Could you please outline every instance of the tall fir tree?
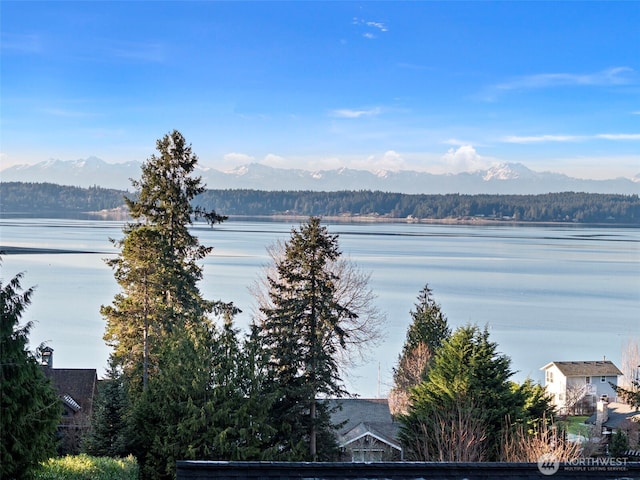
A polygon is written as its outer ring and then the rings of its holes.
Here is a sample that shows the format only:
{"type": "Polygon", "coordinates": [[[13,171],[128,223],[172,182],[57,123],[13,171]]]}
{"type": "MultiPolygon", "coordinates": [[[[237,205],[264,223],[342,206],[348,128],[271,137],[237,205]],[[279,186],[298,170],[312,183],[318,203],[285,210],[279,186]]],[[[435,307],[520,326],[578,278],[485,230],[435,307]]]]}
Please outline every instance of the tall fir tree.
{"type": "Polygon", "coordinates": [[[205,190],[200,177],[192,176],[198,159],[179,132],[174,131],[157,141],[158,155],[152,155],[142,166],[141,179],[132,181],[137,195],[125,200],[134,221],[125,226],[123,240],[113,242],[121,248],[120,255],[108,262],[122,291],[115,296],[112,305],[102,307],[101,311],[107,322],[104,339],[113,349],[113,357],[121,369],[130,411],[126,414],[130,422],[128,443],[140,462],[143,478],[173,477],[176,458],[186,458],[194,432],[189,430],[192,415],[206,402],[210,387],[209,369],[202,367],[214,363],[215,330],[209,314],[221,311],[225,304],[206,300],[201,295],[197,285],[202,276],[202,268],[198,263],[213,249],[202,245],[189,229],[198,215],[211,223],[223,221],[225,217],[193,207],[192,200],[205,190]]]}
{"type": "Polygon", "coordinates": [[[339,373],[337,350],[345,346],[344,322],[355,317],[355,313],[341,303],[336,288],[336,276],[330,266],[341,256],[337,235],[330,234],[317,217],[311,217],[308,222],[292,230],[290,238],[285,244],[284,255],[278,259],[274,273],[269,278],[269,305],[262,305],[261,341],[268,355],[268,379],[265,390],[276,398],[271,412],[278,429],[275,440],[279,457],[285,460],[327,460],[334,454],[335,441],[331,434],[332,426],[326,402],[318,402],[318,396],[340,396],[346,394],[339,373]],[[319,444],[320,437],[326,440],[319,444]]]}
{"type": "Polygon", "coordinates": [[[40,462],[56,454],[56,432],[61,416],[61,403],[55,390],[45,376],[36,356],[28,350],[29,336],[32,324],[20,325],[20,319],[31,301],[33,287],[23,291],[21,286],[22,274],[17,274],[4,286],[0,281],[0,478],[15,479],[28,478],[32,470],[40,462]]]}
{"type": "Polygon", "coordinates": [[[214,304],[203,299],[196,284],[202,277],[202,268],[196,263],[208,254],[213,248],[200,245],[198,238],[192,235],[189,229],[195,217],[200,216],[211,222],[223,221],[225,217],[193,207],[192,200],[205,190],[200,177],[192,176],[198,159],[180,133],[175,130],[156,142],[159,155],[152,155],[142,166],[141,180],[132,180],[137,195],[133,198],[124,197],[131,216],[136,221],[124,227],[125,239],[115,242],[121,249],[121,254],[115,259],[108,261],[123,292],[115,296],[113,305],[101,308],[102,314],[108,319],[105,339],[114,349],[114,354],[120,361],[129,380],[135,379],[143,389],[154,366],[155,347],[165,334],[176,328],[183,328],[190,322],[200,323],[206,314],[212,311],[214,304]]]}

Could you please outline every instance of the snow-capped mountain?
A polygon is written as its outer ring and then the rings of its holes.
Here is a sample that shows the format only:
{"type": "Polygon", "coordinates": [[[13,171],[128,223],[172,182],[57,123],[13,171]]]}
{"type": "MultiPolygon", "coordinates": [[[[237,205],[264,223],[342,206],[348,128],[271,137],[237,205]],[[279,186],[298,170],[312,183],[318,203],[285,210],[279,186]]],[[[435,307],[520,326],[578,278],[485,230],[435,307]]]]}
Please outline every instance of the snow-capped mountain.
{"type": "Polygon", "coordinates": [[[490,167],[487,171],[482,171],[483,175],[483,180],[487,181],[496,180],[509,180],[529,178],[534,178],[537,174],[520,163],[505,163],[490,167]]]}
{"type": "Polygon", "coordinates": [[[140,162],[130,162],[115,164],[110,164],[96,157],[90,157],[86,159],[71,160],[67,161],[55,159],[45,161],[32,165],[17,165],[0,170],[0,181],[4,182],[15,181],[40,183],[45,182],[57,184],[82,187],[99,186],[105,188],[113,188],[126,190],[131,188],[130,178],[140,178],[140,162]]]}
{"type": "MultiPolygon", "coordinates": [[[[407,170],[374,172],[345,168],[315,171],[273,168],[254,162],[225,172],[209,168],[200,168],[197,173],[201,176],[208,189],[300,190],[328,191],[353,190],[376,190],[389,192],[442,194],[447,193],[488,194],[535,194],[568,191],[599,193],[640,194],[640,173],[632,179],[622,178],[607,180],[586,180],[569,177],[563,174],[547,172],[536,172],[519,163],[507,163],[474,172],[439,175],[407,170]]],[[[130,178],[140,178],[140,163],[134,162],[112,164],[95,157],[69,161],[55,160],[44,161],[33,165],[17,165],[0,170],[0,181],[43,182],[84,187],[97,186],[127,190],[131,189],[130,178]]]]}

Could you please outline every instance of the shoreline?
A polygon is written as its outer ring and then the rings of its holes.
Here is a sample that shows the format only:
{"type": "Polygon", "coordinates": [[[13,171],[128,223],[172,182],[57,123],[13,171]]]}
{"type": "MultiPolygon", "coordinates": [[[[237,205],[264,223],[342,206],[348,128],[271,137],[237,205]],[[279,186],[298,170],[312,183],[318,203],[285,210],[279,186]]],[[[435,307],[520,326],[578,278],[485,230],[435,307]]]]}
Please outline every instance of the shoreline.
{"type": "MultiPolygon", "coordinates": [[[[493,226],[567,226],[605,228],[609,227],[618,228],[640,228],[640,223],[620,223],[556,221],[525,221],[506,218],[468,217],[428,218],[404,217],[392,217],[377,215],[361,215],[344,214],[340,215],[318,215],[322,220],[336,223],[369,224],[382,223],[440,225],[493,226]]],[[[105,210],[82,212],[57,212],[56,216],[49,212],[45,213],[9,212],[0,212],[0,220],[23,219],[76,219],[83,220],[128,221],[132,220],[127,211],[121,208],[105,210]]],[[[305,222],[310,216],[291,214],[257,215],[248,215],[230,214],[227,221],[295,222],[305,222]]]]}
{"type": "MultiPolygon", "coordinates": [[[[609,223],[551,222],[547,221],[543,222],[527,221],[504,219],[494,219],[474,217],[462,217],[438,219],[428,218],[399,218],[376,216],[344,215],[336,216],[318,216],[323,220],[338,223],[391,223],[436,225],[499,226],[562,226],[591,227],[640,228],[640,224],[618,223],[609,223]]],[[[291,222],[289,221],[305,222],[310,216],[298,215],[270,215],[266,216],[252,215],[228,215],[228,221],[249,221],[253,220],[260,221],[291,222]]]]}
{"type": "Polygon", "coordinates": [[[94,254],[105,253],[105,252],[82,250],[57,249],[51,248],[20,247],[18,246],[8,246],[0,245],[0,255],[22,255],[45,254],[94,254]]]}

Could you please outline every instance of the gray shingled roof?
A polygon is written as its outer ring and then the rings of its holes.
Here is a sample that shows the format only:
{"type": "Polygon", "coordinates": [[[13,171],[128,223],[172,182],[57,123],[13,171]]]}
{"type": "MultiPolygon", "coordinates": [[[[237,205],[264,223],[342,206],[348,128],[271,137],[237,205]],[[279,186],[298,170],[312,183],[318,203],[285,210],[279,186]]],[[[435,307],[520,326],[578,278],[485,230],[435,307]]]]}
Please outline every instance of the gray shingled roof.
{"type": "Polygon", "coordinates": [[[367,430],[389,443],[394,445],[398,445],[398,435],[399,425],[395,422],[391,416],[387,399],[371,399],[350,398],[346,399],[336,399],[328,400],[330,409],[340,405],[341,409],[336,410],[332,415],[332,420],[334,424],[341,425],[337,432],[339,437],[346,443],[367,430]]]}
{"type": "Polygon", "coordinates": [[[622,375],[622,373],[611,361],[605,360],[599,361],[558,361],[552,362],[544,366],[541,370],[546,370],[554,364],[559,369],[561,373],[567,377],[576,376],[615,376],[622,375]]]}

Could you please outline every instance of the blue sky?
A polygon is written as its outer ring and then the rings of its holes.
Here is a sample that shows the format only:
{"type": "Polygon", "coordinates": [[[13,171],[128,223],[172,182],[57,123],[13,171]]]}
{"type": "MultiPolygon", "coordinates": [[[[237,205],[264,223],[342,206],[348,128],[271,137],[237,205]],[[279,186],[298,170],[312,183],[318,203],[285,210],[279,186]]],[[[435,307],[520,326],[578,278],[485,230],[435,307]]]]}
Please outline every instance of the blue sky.
{"type": "Polygon", "coordinates": [[[0,5],[1,31],[0,158],[4,166],[56,159],[70,160],[95,156],[112,163],[145,159],[154,153],[156,139],[176,128],[184,134],[204,166],[225,170],[250,162],[315,170],[342,167],[370,169],[411,169],[443,173],[478,169],[500,162],[521,162],[533,170],[561,172],[584,178],[632,177],[640,172],[640,2],[624,2],[165,2],[151,1],[17,2],[3,0],[0,5]]]}

